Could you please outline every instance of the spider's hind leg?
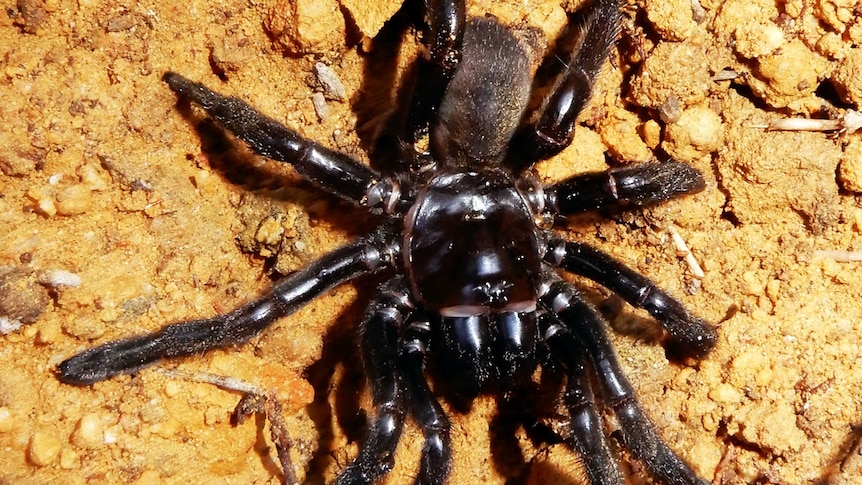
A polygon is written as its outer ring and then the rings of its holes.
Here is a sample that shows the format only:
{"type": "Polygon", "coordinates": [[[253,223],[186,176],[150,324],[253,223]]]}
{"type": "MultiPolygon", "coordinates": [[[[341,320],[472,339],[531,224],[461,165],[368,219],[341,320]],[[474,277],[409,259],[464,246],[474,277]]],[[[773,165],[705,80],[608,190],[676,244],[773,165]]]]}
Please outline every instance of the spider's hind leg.
{"type": "Polygon", "coordinates": [[[593,85],[603,65],[620,30],[620,10],[622,2],[618,0],[596,0],[583,22],[577,26],[581,32],[581,40],[576,45],[574,54],[564,61],[566,66],[558,78],[551,92],[530,121],[517,132],[510,145],[517,155],[513,162],[521,166],[513,167],[516,173],[529,167],[534,163],[552,157],[568,146],[572,141],[574,126],[577,117],[590,98],[593,85]]]}
{"type": "Polygon", "coordinates": [[[379,163],[395,163],[396,168],[417,171],[427,168],[432,162],[427,152],[419,153],[414,146],[428,134],[430,124],[435,120],[441,100],[460,62],[464,31],[466,24],[466,0],[408,0],[404,6],[411,8],[411,12],[416,14],[413,22],[421,32],[424,52],[418,58],[413,70],[412,82],[406,86],[405,105],[394,110],[383,124],[374,142],[372,157],[379,163]]]}

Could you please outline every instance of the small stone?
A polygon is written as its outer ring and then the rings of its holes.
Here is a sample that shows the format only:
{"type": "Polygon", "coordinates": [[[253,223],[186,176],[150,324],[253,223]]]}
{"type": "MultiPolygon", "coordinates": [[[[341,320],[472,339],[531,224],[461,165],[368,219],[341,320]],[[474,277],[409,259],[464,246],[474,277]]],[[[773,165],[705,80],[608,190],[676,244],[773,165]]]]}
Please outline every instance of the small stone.
{"type": "Polygon", "coordinates": [[[80,447],[89,449],[96,448],[104,444],[104,427],[100,416],[95,413],[86,413],[79,421],[72,435],[72,442],[76,445],[80,447]]]}
{"type": "Polygon", "coordinates": [[[55,322],[51,322],[42,326],[38,331],[35,342],[40,345],[47,345],[58,341],[61,335],[61,331],[59,323],[55,322]]]}
{"type": "Polygon", "coordinates": [[[179,383],[173,380],[169,380],[171,381],[166,382],[164,391],[166,396],[170,398],[174,398],[180,393],[182,388],[179,383]]]}
{"type": "Polygon", "coordinates": [[[61,468],[67,470],[69,470],[80,467],[79,456],[75,451],[70,448],[64,448],[60,453],[60,459],[59,463],[61,468]]]}
{"type": "Polygon", "coordinates": [[[671,156],[680,161],[691,162],[696,160],[708,153],[718,150],[723,142],[724,134],[721,119],[716,113],[707,107],[695,106],[682,112],[677,122],[668,125],[665,133],[665,137],[662,146],[671,156]]]}
{"type": "Polygon", "coordinates": [[[688,38],[695,32],[697,25],[694,20],[691,0],[645,0],[645,9],[648,15],[649,20],[656,32],[665,39],[672,41],[682,41],[688,38]]]}
{"type": "Polygon", "coordinates": [[[346,91],[344,86],[337,74],[330,67],[323,63],[317,62],[314,66],[314,73],[317,81],[323,90],[324,96],[328,99],[342,101],[346,99],[346,91]]]}
{"type": "Polygon", "coordinates": [[[36,209],[39,213],[46,216],[51,217],[57,214],[57,208],[53,200],[49,198],[40,198],[37,202],[36,209]]]}
{"type": "Polygon", "coordinates": [[[300,54],[321,53],[342,48],[346,30],[344,17],[337,0],[278,0],[270,10],[264,21],[264,28],[289,54],[300,54]]]}
{"type": "Polygon", "coordinates": [[[652,153],[642,139],[638,135],[641,122],[636,115],[628,111],[620,109],[611,111],[602,120],[597,127],[603,141],[616,160],[627,162],[643,162],[648,160],[652,157],[652,153]]]}
{"type": "Polygon", "coordinates": [[[205,408],[204,415],[204,423],[208,426],[213,426],[221,422],[223,417],[224,412],[219,408],[212,406],[205,408]]]}
{"type": "Polygon", "coordinates": [[[734,35],[736,40],[735,49],[739,54],[748,59],[752,59],[771,54],[775,52],[784,45],[785,39],[783,31],[773,23],[769,22],[763,24],[755,23],[742,24],[735,30],[734,35]]]}
{"type": "Polygon", "coordinates": [[[650,119],[645,122],[642,129],[643,133],[643,138],[645,142],[651,149],[655,149],[661,143],[661,125],[657,121],[650,119]]]}
{"type": "Polygon", "coordinates": [[[710,399],[717,402],[730,404],[731,403],[736,403],[740,401],[742,396],[735,388],[728,384],[723,383],[709,391],[708,395],[710,399]]]}
{"type": "Polygon", "coordinates": [[[328,109],[325,98],[323,93],[315,92],[312,96],[312,101],[316,115],[321,122],[325,121],[328,113],[328,109]]]}
{"type": "Polygon", "coordinates": [[[93,163],[89,163],[82,166],[78,169],[78,174],[83,184],[92,191],[98,191],[105,190],[108,186],[109,179],[107,174],[98,168],[93,163]]]}
{"type": "Polygon", "coordinates": [[[68,216],[81,214],[87,211],[91,207],[92,201],[92,194],[89,188],[81,184],[75,184],[59,191],[56,197],[57,213],[68,216]]]}
{"type": "Polygon", "coordinates": [[[17,6],[20,17],[16,19],[16,23],[21,26],[24,31],[31,34],[36,33],[47,16],[47,12],[43,1],[39,0],[18,0],[17,6]]]}
{"type": "Polygon", "coordinates": [[[56,269],[52,270],[45,270],[40,272],[37,277],[37,281],[41,284],[55,288],[64,286],[69,287],[78,287],[81,283],[81,279],[79,275],[63,270],[56,269]]]}
{"type": "Polygon", "coordinates": [[[845,190],[856,193],[862,193],[862,140],[854,139],[848,143],[843,152],[841,160],[838,166],[838,179],[841,185],[845,190]]]}
{"type": "Polygon", "coordinates": [[[14,429],[14,423],[13,414],[10,408],[3,406],[0,409],[0,433],[6,433],[14,429]]]}
{"type": "Polygon", "coordinates": [[[852,103],[857,109],[862,107],[862,47],[857,47],[852,49],[833,73],[831,78],[832,82],[839,94],[845,102],[852,103]]]}
{"type": "Polygon", "coordinates": [[[28,449],[28,457],[31,462],[39,467],[50,465],[58,456],[62,448],[62,443],[54,437],[44,433],[36,432],[30,438],[28,449]]]}
{"type": "Polygon", "coordinates": [[[105,334],[106,327],[103,320],[98,320],[91,318],[76,318],[65,320],[62,325],[63,331],[72,336],[80,339],[93,340],[98,338],[105,334]]]}
{"type": "Polygon", "coordinates": [[[34,273],[24,267],[0,267],[0,318],[5,319],[8,325],[21,324],[28,324],[36,322],[47,309],[50,299],[45,289],[37,284],[34,273]]]}
{"type": "Polygon", "coordinates": [[[107,21],[106,28],[106,32],[118,32],[128,30],[132,28],[136,25],[136,19],[130,14],[122,14],[113,17],[107,21]]]}

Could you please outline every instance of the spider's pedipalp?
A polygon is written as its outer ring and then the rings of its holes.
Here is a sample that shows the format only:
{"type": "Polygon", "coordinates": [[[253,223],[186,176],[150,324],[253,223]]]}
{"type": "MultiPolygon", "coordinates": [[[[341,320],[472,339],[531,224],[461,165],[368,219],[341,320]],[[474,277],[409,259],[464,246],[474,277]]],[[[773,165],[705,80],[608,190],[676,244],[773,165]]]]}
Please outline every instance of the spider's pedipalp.
{"type": "Polygon", "coordinates": [[[581,39],[553,88],[551,95],[547,97],[532,121],[521,128],[512,140],[512,149],[520,156],[519,165],[515,169],[516,174],[536,162],[556,155],[571,143],[576,119],[590,99],[593,85],[603,66],[619,33],[622,1],[618,0],[597,0],[592,6],[583,22],[579,26],[581,33],[581,39]]]}

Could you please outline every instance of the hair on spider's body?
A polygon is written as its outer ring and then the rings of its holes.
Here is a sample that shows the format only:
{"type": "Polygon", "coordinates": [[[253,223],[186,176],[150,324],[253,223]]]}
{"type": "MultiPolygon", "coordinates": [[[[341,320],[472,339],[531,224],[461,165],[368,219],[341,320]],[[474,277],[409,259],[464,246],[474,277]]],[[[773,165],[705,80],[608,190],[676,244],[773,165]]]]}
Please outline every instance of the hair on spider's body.
{"type": "Polygon", "coordinates": [[[338,475],[338,484],[367,484],[390,472],[405,420],[413,418],[425,436],[415,483],[443,483],[448,475],[452,456],[447,415],[426,382],[425,362],[431,363],[449,398],[468,403],[482,392],[499,392],[507,399],[531,383],[536,370],[549,364],[566,374],[563,401],[571,419],[563,441],[580,454],[592,484],[620,484],[623,479],[605,438],[593,390],[618,419],[623,446],[659,480],[669,484],[706,484],[657,436],[620,367],[598,312],[557,271],[569,271],[600,283],[633,305],[647,310],[665,328],[668,344],[680,354],[700,359],[714,346],[716,331],[643,276],[595,248],[559,237],[536,222],[603,208],[617,209],[654,203],[701,190],[705,184],[699,171],[679,162],[637,165],[578,175],[545,187],[527,172],[535,162],[554,156],[571,142],[574,124],[616,36],[620,19],[617,0],[597,0],[589,12],[581,40],[537,111],[525,117],[531,90],[530,58],[512,33],[493,18],[467,19],[463,0],[427,0],[420,25],[428,55],[417,59],[416,83],[405,112],[394,113],[370,152],[399,153],[399,172],[388,176],[302,137],[238,99],[226,97],[172,72],[163,79],[178,95],[188,98],[259,154],[291,164],[299,174],[324,189],[379,216],[380,224],[365,237],[334,251],[278,282],[268,293],[228,314],[169,325],[151,334],[106,343],[69,358],[58,366],[58,377],[65,382],[84,385],[134,371],[159,360],[244,343],[274,321],[289,314],[335,286],[369,273],[386,273],[358,328],[359,347],[376,412],[355,460],[338,475]],[[412,145],[427,130],[430,154],[417,154],[412,145]]]}

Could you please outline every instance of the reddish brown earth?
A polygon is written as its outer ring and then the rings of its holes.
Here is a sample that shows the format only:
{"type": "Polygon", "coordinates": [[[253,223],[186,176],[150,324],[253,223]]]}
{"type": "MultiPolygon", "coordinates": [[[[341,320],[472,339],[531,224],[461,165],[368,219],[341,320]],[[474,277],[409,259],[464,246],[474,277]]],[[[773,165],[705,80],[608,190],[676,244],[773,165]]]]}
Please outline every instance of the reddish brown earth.
{"type": "MultiPolygon", "coordinates": [[[[0,321],[7,333],[0,341],[0,483],[277,483],[281,476],[265,425],[254,419],[233,427],[229,418],[239,395],[149,370],[81,389],[58,383],[51,370],[60,360],[97,343],[155,329],[170,322],[228,311],[267,289],[273,267],[287,273],[368,229],[347,206],[298,181],[289,169],[213,143],[210,131],[196,132],[200,112],[183,113],[160,75],[170,69],[244,99],[308,137],[366,160],[356,130],[371,108],[362,88],[378,75],[364,51],[385,52],[388,46],[369,41],[400,2],[379,2],[376,11],[358,0],[233,2],[119,2],[6,0],[0,23],[0,321]],[[346,87],[345,101],[328,100],[323,122],[314,111],[310,78],[317,61],[330,66],[346,87]]],[[[862,312],[860,263],[835,260],[862,250],[862,134],[765,131],[771,121],[792,117],[837,118],[862,104],[862,27],[859,4],[849,0],[710,0],[693,9],[689,0],[642,0],[627,6],[625,30],[578,129],[574,146],[536,169],[546,181],[606,167],[605,150],[616,165],[672,156],[695,166],[707,176],[705,192],[632,214],[577,219],[562,230],[568,238],[594,243],[657,281],[702,317],[721,324],[718,346],[706,360],[688,365],[670,362],[647,330],[655,328],[642,312],[626,307],[613,319],[615,347],[642,403],[664,439],[703,476],[717,483],[861,483],[859,448],[862,312]],[[696,278],[671,241],[670,229],[675,227],[706,275],[696,278]],[[712,78],[725,68],[740,75],[733,81],[712,78]]],[[[164,365],[238,377],[281,392],[298,471],[312,484],[328,480],[354,456],[368,405],[351,336],[371,287],[362,281],[331,292],[242,347],[164,365]]],[[[578,461],[564,446],[534,446],[518,431],[523,456],[515,461],[488,435],[496,401],[481,398],[468,415],[453,414],[454,467],[450,483],[504,483],[507,476],[529,483],[578,483],[578,461]]],[[[522,2],[470,2],[471,14],[492,13],[515,28],[536,27],[552,40],[566,19],[559,1],[526,0],[522,2]]],[[[415,468],[422,435],[410,424],[388,483],[407,483],[415,468]]],[[[581,282],[597,304],[611,296],[587,282],[581,282]]],[[[633,484],[646,480],[638,465],[625,465],[633,484]]],[[[414,38],[406,36],[402,65],[416,52],[414,38]]]]}

